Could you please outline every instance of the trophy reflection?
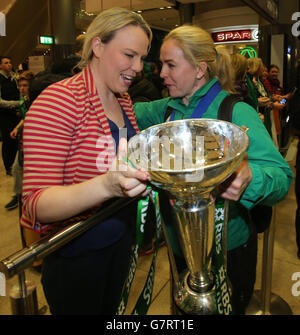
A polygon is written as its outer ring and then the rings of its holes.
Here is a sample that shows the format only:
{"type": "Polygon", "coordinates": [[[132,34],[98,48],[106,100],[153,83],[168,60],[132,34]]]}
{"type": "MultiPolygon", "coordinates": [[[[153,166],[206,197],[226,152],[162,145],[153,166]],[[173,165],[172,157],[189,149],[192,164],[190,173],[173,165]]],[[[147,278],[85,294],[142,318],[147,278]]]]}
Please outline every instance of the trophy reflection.
{"type": "MultiPolygon", "coordinates": [[[[164,123],[148,128],[132,138],[128,144],[128,157],[134,166],[146,170],[150,173],[151,184],[161,189],[168,191],[175,201],[173,206],[176,218],[177,233],[188,270],[181,273],[175,281],[173,292],[173,298],[180,313],[189,314],[217,314],[215,282],[211,269],[211,259],[215,225],[214,212],[215,204],[211,192],[232,173],[242,160],[249,143],[248,135],[245,130],[229,122],[207,119],[190,119],[164,123]]],[[[168,246],[169,254],[171,248],[168,246]]]]}

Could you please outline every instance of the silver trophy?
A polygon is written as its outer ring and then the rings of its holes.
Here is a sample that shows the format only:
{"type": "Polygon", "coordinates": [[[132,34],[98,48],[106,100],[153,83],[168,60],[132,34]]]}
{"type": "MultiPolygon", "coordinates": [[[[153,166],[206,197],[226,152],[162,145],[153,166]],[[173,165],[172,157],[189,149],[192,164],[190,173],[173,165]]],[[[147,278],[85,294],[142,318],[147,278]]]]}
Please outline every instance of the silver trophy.
{"type": "MultiPolygon", "coordinates": [[[[176,218],[177,232],[188,270],[174,277],[173,298],[180,313],[189,314],[217,314],[217,309],[215,283],[211,269],[211,259],[214,234],[214,198],[211,193],[217,185],[221,183],[232,174],[241,161],[248,146],[249,142],[246,130],[228,122],[209,119],[191,119],[164,123],[148,128],[132,138],[128,144],[128,158],[135,167],[144,169],[150,173],[151,183],[155,186],[169,192],[173,202],[176,218]]],[[[168,247],[170,257],[170,248],[168,247]]]]}

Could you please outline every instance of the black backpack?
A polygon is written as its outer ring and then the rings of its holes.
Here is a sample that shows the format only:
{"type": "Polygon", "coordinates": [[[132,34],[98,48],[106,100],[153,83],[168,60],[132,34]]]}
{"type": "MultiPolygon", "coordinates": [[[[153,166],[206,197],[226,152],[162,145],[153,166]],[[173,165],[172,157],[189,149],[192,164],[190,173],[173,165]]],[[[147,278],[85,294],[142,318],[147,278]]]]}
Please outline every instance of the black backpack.
{"type": "MultiPolygon", "coordinates": [[[[271,222],[272,214],[272,207],[263,205],[257,205],[249,211],[251,219],[255,226],[257,233],[261,233],[265,231],[269,226],[271,222]]],[[[235,103],[243,101],[243,100],[239,95],[232,94],[225,97],[220,105],[218,112],[218,119],[223,121],[232,122],[232,116],[233,110],[235,103]]],[[[164,122],[169,118],[171,114],[173,109],[169,105],[165,113],[164,122]]]]}

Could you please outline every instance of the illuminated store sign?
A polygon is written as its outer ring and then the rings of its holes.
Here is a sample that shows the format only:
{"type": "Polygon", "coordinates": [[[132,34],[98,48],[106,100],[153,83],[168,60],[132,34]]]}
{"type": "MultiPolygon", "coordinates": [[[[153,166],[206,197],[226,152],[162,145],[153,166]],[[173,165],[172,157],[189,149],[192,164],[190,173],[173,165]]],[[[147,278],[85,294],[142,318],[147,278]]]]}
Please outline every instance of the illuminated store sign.
{"type": "Polygon", "coordinates": [[[214,41],[216,44],[233,43],[248,42],[246,43],[252,42],[257,43],[259,35],[258,31],[258,27],[257,25],[247,26],[225,27],[211,30],[212,37],[214,41]]]}
{"type": "Polygon", "coordinates": [[[213,33],[212,35],[215,42],[220,42],[239,41],[248,41],[252,39],[252,37],[251,30],[238,30],[236,31],[230,31],[213,33]]]}

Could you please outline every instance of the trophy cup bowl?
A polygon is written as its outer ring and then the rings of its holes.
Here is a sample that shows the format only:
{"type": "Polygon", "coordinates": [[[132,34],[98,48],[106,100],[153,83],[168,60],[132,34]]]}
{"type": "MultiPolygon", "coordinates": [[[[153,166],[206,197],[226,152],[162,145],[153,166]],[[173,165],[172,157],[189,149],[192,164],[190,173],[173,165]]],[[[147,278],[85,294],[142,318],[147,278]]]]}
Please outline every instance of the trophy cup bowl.
{"type": "Polygon", "coordinates": [[[242,160],[249,144],[249,140],[246,130],[226,121],[207,119],[189,119],[163,123],[150,127],[131,138],[128,144],[128,158],[135,168],[141,168],[149,172],[151,184],[158,188],[168,191],[175,200],[173,207],[175,211],[177,232],[188,270],[180,274],[179,282],[175,283],[174,300],[181,313],[188,314],[215,314],[217,309],[216,302],[214,280],[210,269],[214,230],[214,200],[210,192],[231,175],[242,160]]]}

